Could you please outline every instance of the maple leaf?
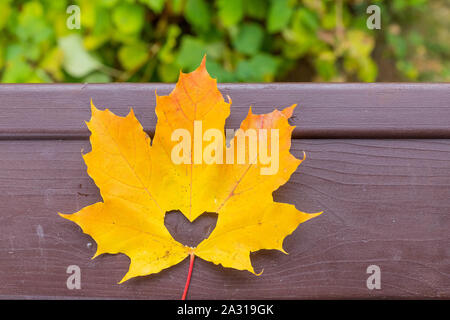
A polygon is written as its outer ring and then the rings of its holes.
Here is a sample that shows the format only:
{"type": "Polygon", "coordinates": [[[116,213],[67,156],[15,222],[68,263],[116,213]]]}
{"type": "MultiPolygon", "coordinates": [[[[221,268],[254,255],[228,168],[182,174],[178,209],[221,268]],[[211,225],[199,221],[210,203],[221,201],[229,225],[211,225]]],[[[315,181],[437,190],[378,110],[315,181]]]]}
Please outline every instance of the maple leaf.
{"type": "Polygon", "coordinates": [[[231,102],[226,102],[217,87],[216,80],[210,77],[206,70],[204,58],[200,66],[194,71],[188,74],[181,73],[175,88],[168,96],[156,96],[156,113],[158,118],[153,142],[147,135],[132,111],[125,117],[116,116],[107,109],[103,111],[96,108],[91,101],[92,116],[87,125],[91,133],[90,140],[93,151],[83,156],[89,174],[99,188],[103,201],[89,206],[73,214],[59,214],[78,225],[97,242],[97,250],[93,258],[104,253],[125,253],[130,259],[130,268],[120,283],[134,277],[155,273],[174,265],[191,255],[191,269],[194,256],[224,266],[255,273],[250,260],[250,253],[263,249],[275,249],[285,252],[282,245],[285,237],[293,232],[300,224],[320,214],[307,214],[296,209],[294,205],[274,202],[272,192],[287,182],[302,161],[290,153],[292,127],[288,122],[296,105],[261,115],[255,115],[250,111],[240,127],[243,133],[252,128],[266,134],[255,136],[261,151],[278,150],[277,169],[273,174],[262,174],[267,168],[267,164],[259,158],[255,159],[249,144],[243,151],[246,161],[240,162],[238,152],[232,152],[239,143],[240,136],[237,132],[227,147],[225,142],[224,125],[230,111],[231,102]],[[212,233],[195,248],[187,247],[174,239],[164,225],[165,213],[174,210],[179,210],[192,222],[204,212],[216,212],[218,216],[217,224],[212,233]],[[209,145],[197,145],[194,139],[199,129],[200,122],[202,132],[211,129],[220,129],[219,143],[212,153],[216,163],[199,162],[195,152],[207,153],[209,145]],[[189,150],[182,163],[174,163],[173,152],[180,142],[173,138],[174,131],[182,129],[190,135],[189,150]],[[216,156],[230,155],[225,163],[218,163],[216,156]]]}

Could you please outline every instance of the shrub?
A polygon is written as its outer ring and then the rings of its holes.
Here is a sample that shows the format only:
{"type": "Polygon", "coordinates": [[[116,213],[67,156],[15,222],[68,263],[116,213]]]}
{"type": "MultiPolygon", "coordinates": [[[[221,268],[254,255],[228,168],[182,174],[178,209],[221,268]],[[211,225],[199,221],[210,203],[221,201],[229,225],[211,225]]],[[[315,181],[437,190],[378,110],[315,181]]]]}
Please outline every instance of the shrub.
{"type": "Polygon", "coordinates": [[[448,8],[443,1],[434,1],[432,6],[425,0],[364,1],[360,0],[214,0],[81,0],[75,1],[57,0],[1,0],[0,5],[0,65],[2,82],[107,82],[112,81],[157,82],[172,82],[176,80],[179,70],[190,71],[197,65],[204,54],[208,56],[208,71],[221,82],[300,81],[325,81],[448,80],[450,76],[448,53],[448,8]],[[382,7],[382,30],[369,30],[366,26],[366,8],[373,3],[382,7]],[[81,29],[69,30],[65,23],[70,15],[65,11],[70,4],[79,5],[81,12],[81,29]],[[433,19],[431,12],[440,12],[443,19],[433,19]]]}

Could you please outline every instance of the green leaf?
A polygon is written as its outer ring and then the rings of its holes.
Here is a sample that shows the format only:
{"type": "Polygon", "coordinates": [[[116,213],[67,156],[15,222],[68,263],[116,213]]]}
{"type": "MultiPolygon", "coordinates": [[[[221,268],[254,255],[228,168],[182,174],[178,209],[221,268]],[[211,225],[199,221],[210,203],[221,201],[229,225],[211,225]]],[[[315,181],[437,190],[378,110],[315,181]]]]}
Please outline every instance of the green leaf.
{"type": "Polygon", "coordinates": [[[5,57],[7,61],[16,59],[25,57],[24,56],[23,48],[20,44],[14,43],[12,43],[6,47],[5,57]]]}
{"type": "Polygon", "coordinates": [[[85,36],[83,42],[87,50],[95,50],[102,46],[106,42],[109,40],[113,32],[113,28],[109,10],[105,8],[97,8],[95,15],[95,20],[96,22],[93,27],[91,32],[85,36]]]}
{"type": "Polygon", "coordinates": [[[143,7],[135,4],[128,3],[124,3],[114,8],[113,14],[113,20],[117,28],[122,32],[127,34],[138,33],[142,29],[144,22],[144,17],[145,13],[143,7]]]}
{"type": "Polygon", "coordinates": [[[39,66],[48,73],[55,79],[58,81],[62,81],[63,79],[63,74],[61,68],[61,66],[63,62],[64,57],[63,53],[60,48],[56,47],[46,53],[45,57],[41,62],[39,66]]]}
{"type": "Polygon", "coordinates": [[[322,80],[329,81],[333,79],[336,75],[337,74],[337,70],[335,64],[336,58],[335,54],[331,51],[323,51],[314,62],[315,67],[321,79],[322,80]]]}
{"type": "Polygon", "coordinates": [[[109,8],[114,6],[115,5],[116,5],[119,0],[98,0],[102,6],[107,7],[109,8]]]}
{"type": "Polygon", "coordinates": [[[328,30],[332,30],[336,28],[336,13],[334,5],[331,10],[327,11],[323,17],[322,15],[321,21],[321,25],[324,29],[328,30]]]}
{"type": "Polygon", "coordinates": [[[408,52],[408,49],[407,44],[405,38],[400,35],[392,34],[388,34],[387,39],[389,44],[393,47],[395,55],[398,59],[405,59],[406,56],[408,52]]]}
{"type": "Polygon", "coordinates": [[[53,31],[51,27],[47,22],[44,15],[43,10],[44,10],[41,4],[37,2],[27,2],[23,7],[19,14],[18,23],[15,27],[15,32],[19,39],[23,42],[32,42],[38,44],[47,40],[53,35],[53,31]]]}
{"type": "Polygon", "coordinates": [[[270,33],[275,33],[280,31],[285,28],[288,24],[293,13],[293,9],[290,4],[289,0],[272,0],[270,5],[269,12],[267,19],[267,28],[270,33]]]}
{"type": "Polygon", "coordinates": [[[222,22],[225,27],[229,27],[235,25],[241,21],[243,17],[244,11],[243,4],[243,0],[217,0],[217,2],[219,9],[218,15],[222,22]]]}
{"type": "Polygon", "coordinates": [[[121,64],[126,70],[132,70],[140,66],[145,63],[148,58],[149,54],[149,50],[146,44],[140,43],[129,45],[125,45],[121,47],[118,53],[118,57],[121,64]]]}
{"type": "Polygon", "coordinates": [[[97,8],[96,12],[95,13],[95,21],[96,21],[92,31],[93,34],[98,36],[110,33],[112,28],[110,15],[110,11],[108,9],[102,8],[97,8]]]}
{"type": "Polygon", "coordinates": [[[319,27],[320,23],[318,18],[314,12],[306,8],[299,8],[295,13],[295,17],[293,18],[294,22],[294,24],[303,26],[304,28],[310,32],[316,32],[319,27]]]}
{"type": "Polygon", "coordinates": [[[28,82],[33,75],[33,70],[31,66],[26,62],[21,59],[15,59],[8,62],[2,76],[2,82],[7,83],[23,83],[28,82]]]}
{"type": "Polygon", "coordinates": [[[264,37],[264,30],[259,24],[255,23],[244,23],[239,29],[238,33],[233,39],[233,46],[240,52],[246,54],[252,55],[256,54],[259,50],[262,44],[264,37]]]}
{"type": "MultiPolygon", "coordinates": [[[[82,28],[87,28],[91,29],[95,27],[97,16],[96,18],[97,9],[97,5],[91,0],[79,0],[81,25],[82,28]]],[[[65,25],[66,29],[68,28],[65,25]]]]}
{"type": "Polygon", "coordinates": [[[266,16],[268,9],[268,4],[267,0],[245,0],[244,3],[244,8],[245,14],[252,18],[259,19],[264,19],[266,16]]]}
{"type": "Polygon", "coordinates": [[[160,78],[163,82],[176,82],[177,79],[180,71],[178,66],[174,64],[159,64],[157,68],[157,72],[160,78]]]}
{"type": "Polygon", "coordinates": [[[207,31],[210,26],[211,15],[211,11],[209,5],[203,0],[187,0],[185,11],[185,17],[188,22],[196,28],[197,28],[201,31],[207,31]]]}
{"type": "Polygon", "coordinates": [[[0,70],[2,70],[5,62],[3,61],[5,60],[4,57],[5,56],[4,53],[4,47],[2,43],[0,41],[0,70]]]}
{"type": "Polygon", "coordinates": [[[84,78],[83,82],[88,83],[106,83],[111,82],[111,78],[107,75],[103,73],[98,72],[94,72],[86,77],[87,78],[84,78]]]}
{"type": "Polygon", "coordinates": [[[361,57],[362,58],[366,57],[370,55],[373,49],[375,44],[374,39],[367,34],[362,31],[358,30],[349,30],[346,37],[346,41],[348,44],[348,54],[353,57],[357,59],[361,57]]]}
{"type": "Polygon", "coordinates": [[[177,43],[177,38],[181,32],[181,29],[176,25],[174,24],[169,26],[167,33],[166,41],[158,53],[158,56],[161,61],[165,63],[173,63],[174,59],[174,53],[173,51],[177,43]]]}
{"type": "Polygon", "coordinates": [[[101,65],[100,62],[93,58],[84,48],[81,36],[77,34],[73,34],[60,39],[58,40],[59,46],[64,53],[63,66],[66,72],[72,76],[78,78],[84,77],[91,72],[98,69],[101,65]]]}
{"type": "Polygon", "coordinates": [[[158,14],[161,13],[164,8],[165,2],[165,0],[140,0],[140,2],[145,4],[153,11],[158,14]]]}
{"type": "Polygon", "coordinates": [[[6,59],[7,61],[12,60],[18,58],[26,60],[36,61],[39,57],[41,52],[40,47],[37,46],[32,43],[26,42],[21,42],[17,43],[13,43],[7,46],[6,51],[6,59]]]}
{"type": "Polygon", "coordinates": [[[236,74],[239,80],[245,82],[253,81],[255,82],[259,82],[262,80],[258,79],[255,79],[254,71],[251,66],[250,62],[247,60],[243,60],[238,63],[238,64],[236,68],[236,74]]]}
{"type": "Polygon", "coordinates": [[[187,71],[191,71],[195,69],[200,63],[203,57],[206,52],[205,45],[200,39],[195,38],[191,36],[184,36],[182,39],[180,49],[177,56],[176,62],[183,70],[187,71]]]}
{"type": "MultiPolygon", "coordinates": [[[[366,57],[368,58],[364,59],[360,62],[360,66],[358,72],[358,76],[360,80],[367,82],[374,82],[376,79],[378,72],[378,67],[370,57],[366,57]]],[[[417,76],[416,72],[413,77],[417,76]]]]}
{"type": "Polygon", "coordinates": [[[239,80],[243,81],[252,82],[273,81],[275,75],[277,71],[279,63],[279,59],[273,56],[266,54],[261,53],[255,56],[249,60],[239,62],[236,71],[239,80]]]}
{"type": "Polygon", "coordinates": [[[206,51],[208,55],[208,61],[211,57],[212,59],[213,60],[221,60],[223,57],[227,49],[227,45],[222,41],[215,41],[213,42],[207,43],[205,46],[206,51]]]}
{"type": "Polygon", "coordinates": [[[402,60],[398,61],[396,65],[397,67],[408,79],[413,80],[417,80],[418,75],[418,71],[417,70],[412,63],[408,61],[407,61],[402,60]]]}
{"type": "Polygon", "coordinates": [[[4,28],[7,22],[10,15],[11,15],[12,9],[11,5],[8,2],[10,1],[3,1],[1,2],[0,3],[0,31],[4,28]]]}
{"type": "Polygon", "coordinates": [[[212,77],[217,79],[219,83],[220,82],[223,83],[232,82],[236,81],[234,74],[224,69],[222,65],[212,60],[207,60],[206,65],[208,71],[212,77]]]}
{"type": "Polygon", "coordinates": [[[176,14],[180,14],[183,8],[184,2],[184,0],[169,0],[171,1],[171,5],[172,11],[176,14]]]}

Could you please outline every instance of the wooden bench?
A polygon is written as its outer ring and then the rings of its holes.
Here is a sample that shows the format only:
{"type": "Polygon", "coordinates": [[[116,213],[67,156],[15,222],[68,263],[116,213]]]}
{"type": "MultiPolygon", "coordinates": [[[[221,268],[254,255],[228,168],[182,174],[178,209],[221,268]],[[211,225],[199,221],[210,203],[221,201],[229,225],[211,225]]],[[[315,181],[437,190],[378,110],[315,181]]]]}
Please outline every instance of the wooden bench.
{"type": "MultiPolygon", "coordinates": [[[[274,251],[262,251],[251,255],[256,271],[265,270],[259,278],[247,272],[226,269],[196,258],[188,299],[249,299],[394,298],[450,298],[450,84],[223,84],[218,87],[223,94],[232,96],[233,104],[226,127],[237,128],[251,105],[256,114],[298,103],[293,122],[297,127],[293,134],[292,152],[299,158],[305,150],[307,157],[288,183],[274,193],[275,201],[295,204],[298,209],[308,212],[325,211],[323,215],[300,226],[283,244],[289,255],[274,251]],[[369,276],[366,269],[371,265],[379,266],[381,273],[381,289],[368,289],[366,282],[369,276]]],[[[189,260],[185,261],[156,275],[132,279],[121,285],[116,284],[128,269],[129,259],[124,255],[103,255],[91,261],[96,244],[75,225],[57,216],[57,212],[72,213],[101,199],[97,188],[87,174],[80,150],[90,150],[89,133],[84,122],[90,118],[90,98],[99,106],[124,116],[131,106],[147,131],[152,135],[156,121],[154,110],[156,88],[160,95],[169,93],[174,86],[170,84],[53,84],[49,85],[0,85],[0,298],[100,298],[179,299],[185,283],[189,260]],[[69,290],[66,285],[70,264],[81,268],[81,290],[69,290]]],[[[190,226],[181,215],[170,214],[166,222],[174,237],[192,242],[211,227],[213,217],[202,218],[190,226]]]]}

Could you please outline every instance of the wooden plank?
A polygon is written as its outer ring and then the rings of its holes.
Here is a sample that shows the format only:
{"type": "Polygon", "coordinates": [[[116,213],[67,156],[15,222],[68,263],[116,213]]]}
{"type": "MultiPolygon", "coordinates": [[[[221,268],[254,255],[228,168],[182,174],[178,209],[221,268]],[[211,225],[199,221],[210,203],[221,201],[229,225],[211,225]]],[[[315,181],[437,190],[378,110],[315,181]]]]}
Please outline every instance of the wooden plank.
{"type": "MultiPolygon", "coordinates": [[[[274,193],[276,201],[293,203],[300,209],[309,212],[325,210],[323,215],[304,224],[285,240],[284,246],[289,255],[273,251],[262,251],[251,255],[256,270],[264,270],[263,276],[258,277],[242,271],[227,269],[196,259],[189,295],[190,299],[215,298],[233,299],[290,298],[450,298],[450,144],[449,140],[332,140],[293,140],[293,153],[299,156],[306,150],[307,158],[288,183],[274,193]],[[373,264],[381,267],[381,290],[368,290],[366,286],[366,268],[373,264]]],[[[86,172],[79,150],[90,148],[87,141],[49,141],[0,141],[0,294],[0,298],[37,298],[41,297],[94,298],[178,299],[183,289],[188,267],[187,260],[156,275],[132,279],[121,285],[116,284],[127,270],[129,259],[123,255],[104,255],[90,261],[95,250],[95,242],[75,225],[56,216],[57,211],[69,213],[100,200],[98,191],[86,172]],[[66,267],[77,264],[81,269],[81,290],[67,290],[66,285],[66,267]]],[[[177,239],[190,240],[192,235],[179,233],[186,226],[182,218],[171,213],[168,224],[177,239]]],[[[191,232],[205,232],[213,219],[209,217],[187,228],[191,232]]]]}
{"type": "MultiPolygon", "coordinates": [[[[274,107],[283,108],[295,103],[301,105],[295,111],[293,123],[297,126],[293,136],[299,138],[450,138],[450,84],[299,84],[221,84],[219,87],[224,96],[229,95],[233,100],[232,113],[226,124],[231,128],[237,128],[246,115],[251,104],[255,113],[264,113],[272,111],[274,107]]],[[[62,138],[67,139],[75,139],[89,136],[84,122],[90,118],[90,109],[89,102],[92,97],[97,106],[109,108],[118,114],[125,115],[132,106],[145,129],[151,134],[154,130],[156,119],[154,112],[156,89],[160,95],[168,94],[173,88],[174,84],[16,84],[12,85],[2,84],[0,88],[0,139],[62,138]]]]}

